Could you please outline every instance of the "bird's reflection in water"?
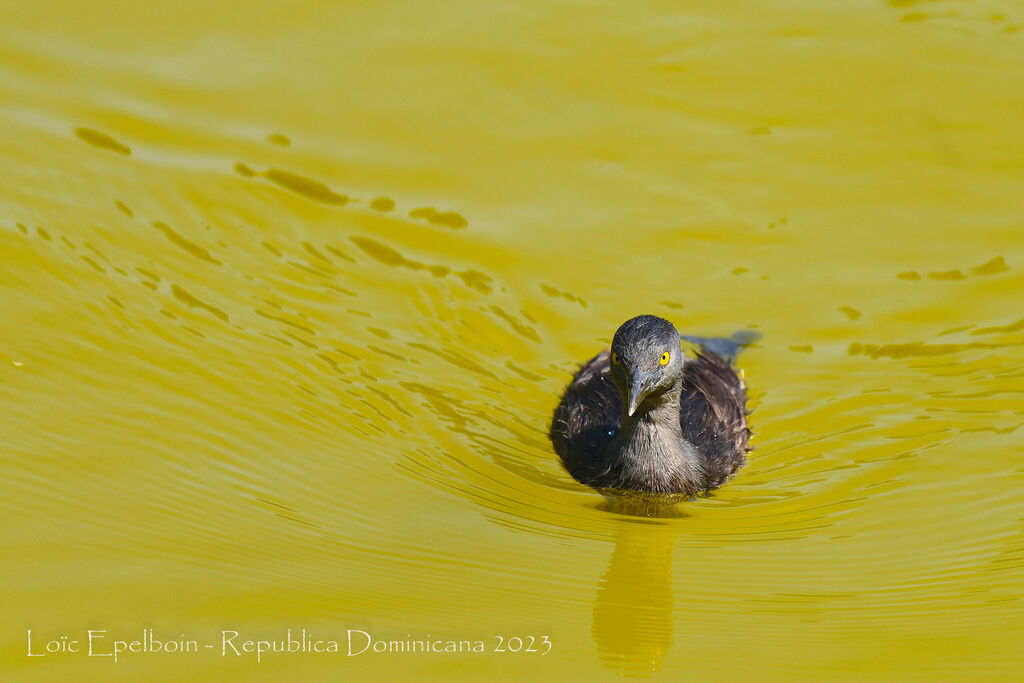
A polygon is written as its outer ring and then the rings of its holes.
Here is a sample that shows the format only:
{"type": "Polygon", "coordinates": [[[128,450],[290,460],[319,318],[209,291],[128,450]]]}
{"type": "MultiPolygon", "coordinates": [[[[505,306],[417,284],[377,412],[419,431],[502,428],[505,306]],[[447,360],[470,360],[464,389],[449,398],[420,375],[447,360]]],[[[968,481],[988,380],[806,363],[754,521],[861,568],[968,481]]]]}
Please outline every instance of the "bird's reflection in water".
{"type": "Polygon", "coordinates": [[[632,517],[625,519],[619,529],[610,563],[597,592],[593,616],[592,634],[602,663],[620,675],[632,677],[649,677],[656,673],[672,645],[673,631],[672,554],[679,528],[665,518],[688,516],[678,509],[642,500],[610,500],[600,505],[600,509],[632,517]]]}

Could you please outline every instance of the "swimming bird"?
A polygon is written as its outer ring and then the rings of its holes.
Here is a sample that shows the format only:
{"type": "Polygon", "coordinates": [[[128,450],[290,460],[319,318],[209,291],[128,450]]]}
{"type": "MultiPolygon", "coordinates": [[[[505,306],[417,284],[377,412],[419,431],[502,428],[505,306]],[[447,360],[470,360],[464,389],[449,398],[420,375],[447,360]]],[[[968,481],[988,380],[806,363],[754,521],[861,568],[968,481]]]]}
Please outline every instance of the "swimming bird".
{"type": "Polygon", "coordinates": [[[624,322],[615,333],[611,346],[583,365],[570,383],[554,413],[549,436],[566,469],[577,481],[616,496],[656,497],[672,503],[718,487],[745,464],[749,437],[744,383],[731,364],[729,355],[753,338],[735,334],[732,340],[708,340],[684,337],[702,343],[702,349],[693,359],[684,359],[680,335],[670,321],[651,315],[641,315],[624,322]]]}

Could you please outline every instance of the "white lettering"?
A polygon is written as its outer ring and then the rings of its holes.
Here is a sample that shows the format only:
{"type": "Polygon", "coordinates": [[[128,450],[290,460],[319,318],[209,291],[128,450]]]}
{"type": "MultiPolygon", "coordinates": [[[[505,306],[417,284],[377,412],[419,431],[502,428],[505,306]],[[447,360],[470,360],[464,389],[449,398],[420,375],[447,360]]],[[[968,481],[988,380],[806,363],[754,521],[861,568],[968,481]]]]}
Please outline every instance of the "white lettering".
{"type": "Polygon", "coordinates": [[[349,629],[347,632],[348,640],[348,656],[354,656],[362,654],[369,648],[371,641],[370,633],[360,630],[349,629]],[[359,634],[365,638],[365,642],[358,652],[353,652],[353,634],[359,634]]]}
{"type": "Polygon", "coordinates": [[[226,651],[229,646],[237,656],[241,656],[241,654],[236,647],[233,641],[238,635],[238,631],[222,631],[222,656],[226,656],[226,651]],[[229,632],[231,634],[230,639],[228,636],[229,632]]]}
{"type": "Polygon", "coordinates": [[[88,652],[88,656],[114,656],[115,663],[117,662],[117,658],[115,654],[111,653],[100,653],[94,652],[94,645],[93,647],[94,640],[99,640],[105,638],[106,630],[90,630],[87,632],[89,645],[88,652]]]}
{"type": "Polygon", "coordinates": [[[45,653],[41,653],[35,654],[32,651],[32,639],[31,635],[32,633],[31,629],[27,629],[27,639],[28,651],[27,656],[32,657],[41,657],[45,656],[45,653]]]}

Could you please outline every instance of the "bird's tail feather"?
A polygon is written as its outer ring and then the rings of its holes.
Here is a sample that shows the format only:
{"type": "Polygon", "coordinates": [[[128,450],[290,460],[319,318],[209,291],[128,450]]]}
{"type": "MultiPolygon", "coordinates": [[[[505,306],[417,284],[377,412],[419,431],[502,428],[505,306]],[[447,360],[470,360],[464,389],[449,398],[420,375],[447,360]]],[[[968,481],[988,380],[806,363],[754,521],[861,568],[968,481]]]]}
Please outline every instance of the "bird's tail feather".
{"type": "Polygon", "coordinates": [[[728,359],[730,363],[734,363],[741,349],[752,345],[762,337],[760,333],[750,329],[737,331],[728,338],[716,337],[711,338],[681,335],[682,339],[700,346],[704,349],[728,359]]]}

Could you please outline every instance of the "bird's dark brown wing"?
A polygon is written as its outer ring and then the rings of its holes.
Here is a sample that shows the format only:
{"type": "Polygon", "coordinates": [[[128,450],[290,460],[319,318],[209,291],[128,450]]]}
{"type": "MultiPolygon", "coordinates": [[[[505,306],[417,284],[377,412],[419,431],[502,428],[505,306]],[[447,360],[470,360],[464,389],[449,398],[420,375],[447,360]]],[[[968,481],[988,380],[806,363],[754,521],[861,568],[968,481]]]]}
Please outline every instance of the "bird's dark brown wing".
{"type": "Polygon", "coordinates": [[[622,407],[620,393],[610,376],[610,353],[605,350],[582,366],[565,392],[554,414],[550,431],[550,438],[565,467],[573,477],[582,482],[592,481],[597,474],[605,469],[609,443],[614,439],[620,426],[622,407]]]}
{"type": "Polygon", "coordinates": [[[683,438],[695,445],[706,477],[705,488],[710,489],[719,486],[740,467],[745,463],[749,437],[746,419],[746,396],[743,382],[729,362],[717,354],[705,351],[686,363],[684,370],[680,416],[683,438]]]}

